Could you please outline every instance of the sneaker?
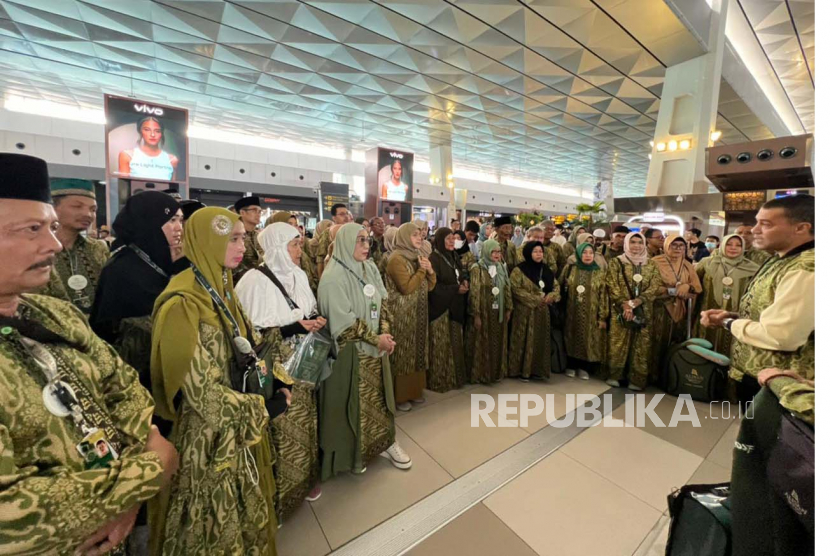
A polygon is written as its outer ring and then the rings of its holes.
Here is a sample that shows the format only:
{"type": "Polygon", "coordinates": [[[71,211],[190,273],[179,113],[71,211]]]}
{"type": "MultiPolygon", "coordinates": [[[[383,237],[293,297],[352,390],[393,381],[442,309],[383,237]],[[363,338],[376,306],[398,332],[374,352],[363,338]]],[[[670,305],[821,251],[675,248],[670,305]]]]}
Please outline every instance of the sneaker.
{"type": "Polygon", "coordinates": [[[424,397],[421,397],[411,400],[412,403],[419,404],[425,403],[425,401],[426,401],[424,397]]]}
{"type": "Polygon", "coordinates": [[[566,369],[565,374],[570,378],[574,378],[576,375],[576,371],[572,369],[566,369]]]}
{"type": "Polygon", "coordinates": [[[633,384],[629,384],[628,388],[633,391],[638,392],[643,391],[643,388],[635,385],[633,384]]]}
{"type": "Polygon", "coordinates": [[[308,494],[305,499],[306,501],[313,502],[319,500],[322,494],[322,489],[320,485],[316,485],[308,494]]]}
{"type": "Polygon", "coordinates": [[[408,412],[412,409],[412,406],[410,402],[404,402],[402,403],[396,404],[397,411],[408,412]]]}
{"type": "Polygon", "coordinates": [[[411,468],[412,464],[411,458],[409,456],[397,442],[394,442],[387,450],[380,454],[383,457],[390,460],[390,461],[396,468],[405,470],[411,468]]]}
{"type": "Polygon", "coordinates": [[[367,467],[365,466],[361,468],[356,468],[351,471],[352,474],[357,475],[361,475],[365,473],[367,469],[367,467]]]}
{"type": "Polygon", "coordinates": [[[590,376],[588,372],[582,369],[579,369],[578,374],[579,378],[583,380],[589,380],[590,376]]]}
{"type": "Polygon", "coordinates": [[[610,379],[609,379],[605,381],[606,384],[612,387],[618,388],[620,385],[619,381],[610,379]]]}
{"type": "Polygon", "coordinates": [[[523,377],[519,377],[519,380],[524,383],[529,383],[531,379],[523,377]]]}

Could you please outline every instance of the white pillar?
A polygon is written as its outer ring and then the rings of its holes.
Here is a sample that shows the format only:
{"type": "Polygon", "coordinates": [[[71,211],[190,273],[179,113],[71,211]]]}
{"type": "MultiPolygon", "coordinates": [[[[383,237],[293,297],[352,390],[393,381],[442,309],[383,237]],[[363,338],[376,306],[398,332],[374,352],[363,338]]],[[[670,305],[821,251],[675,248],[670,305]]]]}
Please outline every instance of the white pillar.
{"type": "MultiPolygon", "coordinates": [[[[430,166],[431,170],[430,183],[435,186],[441,187],[445,189],[445,195],[448,199],[447,214],[449,215],[443,225],[449,226],[449,220],[455,218],[456,210],[455,184],[453,177],[452,154],[452,147],[449,145],[439,145],[430,148],[430,166]]],[[[435,225],[440,225],[437,221],[435,225]]]]}
{"type": "Polygon", "coordinates": [[[704,55],[667,68],[660,105],[646,187],[646,196],[653,196],[708,193],[709,182],[705,176],[705,149],[710,146],[711,134],[715,129],[722,68],[728,0],[713,0],[708,42],[710,51],[704,55]]]}

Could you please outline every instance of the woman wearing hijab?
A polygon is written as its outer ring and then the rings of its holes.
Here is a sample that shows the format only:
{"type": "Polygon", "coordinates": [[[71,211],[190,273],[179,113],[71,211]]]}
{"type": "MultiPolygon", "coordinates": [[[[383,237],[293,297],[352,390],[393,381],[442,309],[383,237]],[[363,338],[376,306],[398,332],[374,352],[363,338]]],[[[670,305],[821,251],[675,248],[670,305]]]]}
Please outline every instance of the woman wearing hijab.
{"type": "MultiPolygon", "coordinates": [[[[318,316],[317,303],[306,274],[299,265],[303,253],[299,231],[291,224],[279,222],[267,226],[258,236],[258,241],[264,252],[264,266],[257,267],[243,276],[236,288],[240,303],[256,329],[274,346],[280,346],[274,352],[277,361],[283,365],[306,335],[319,330],[326,326],[326,320],[318,316]]],[[[271,422],[270,431],[277,458],[274,467],[277,484],[277,516],[282,523],[305,499],[318,500],[321,494],[320,487],[315,487],[319,468],[317,425],[317,402],[313,386],[303,383],[293,384],[291,412],[271,422]]],[[[285,383],[292,384],[292,379],[283,375],[279,378],[285,383]]]]}
{"type": "MultiPolygon", "coordinates": [[[[761,266],[746,257],[746,252],[743,238],[735,233],[725,237],[721,247],[709,257],[697,264],[696,272],[702,284],[703,293],[698,298],[698,305],[695,314],[712,309],[721,309],[737,313],[739,301],[745,292],[749,282],[761,266]]],[[[710,328],[701,326],[697,317],[697,335],[710,341],[718,353],[729,355],[732,337],[728,330],[721,328],[710,328]]]]}
{"type": "Polygon", "coordinates": [[[469,283],[455,248],[456,237],[450,228],[442,227],[436,232],[434,250],[430,258],[436,277],[436,286],[429,293],[429,352],[430,362],[427,374],[427,386],[429,390],[441,393],[462,387],[467,382],[464,346],[464,323],[466,311],[466,295],[469,290],[469,283]]]}
{"type": "Polygon", "coordinates": [[[344,224],[335,224],[330,227],[328,234],[329,238],[329,243],[326,256],[324,262],[324,269],[327,268],[328,263],[333,255],[335,247],[333,246],[336,236],[343,225],[344,224]]]}
{"type": "Polygon", "coordinates": [[[330,377],[321,385],[319,400],[320,408],[320,447],[322,455],[322,477],[324,481],[343,471],[363,474],[369,461],[379,455],[389,459],[396,468],[408,469],[413,463],[395,439],[393,380],[387,355],[396,351],[396,343],[390,334],[387,292],[376,266],[369,259],[369,234],[360,224],[350,223],[343,227],[335,246],[335,252],[322,277],[318,293],[321,312],[328,320],[328,327],[336,344],[337,358],[330,377]]]}
{"type": "Polygon", "coordinates": [[[454,234],[455,238],[454,242],[456,255],[458,255],[462,270],[462,271],[469,279],[469,273],[472,266],[476,264],[476,258],[467,240],[466,234],[461,231],[456,231],[454,234]]]}
{"type": "Polygon", "coordinates": [[[419,219],[412,222],[421,233],[422,242],[419,250],[422,257],[428,258],[431,254],[433,250],[433,245],[427,240],[429,233],[428,225],[426,221],[419,219]]]}
{"type": "Polygon", "coordinates": [[[389,259],[394,251],[395,239],[398,229],[396,226],[389,226],[385,231],[383,237],[385,251],[382,256],[380,262],[377,266],[380,273],[384,280],[386,279],[386,269],[389,259]]]}
{"type": "MultiPolygon", "coordinates": [[[[305,243],[304,250],[305,253],[316,266],[316,253],[320,242],[323,236],[333,224],[333,220],[323,219],[316,226],[312,238],[305,243]]],[[[320,279],[320,273],[316,273],[320,279]]]]}
{"type": "Polygon", "coordinates": [[[117,250],[104,267],[100,276],[90,317],[90,324],[97,335],[114,346],[124,360],[138,371],[141,382],[146,388],[150,389],[150,338],[152,327],[151,316],[156,299],[166,287],[172,275],[188,266],[187,259],[173,260],[173,251],[181,249],[182,233],[182,212],[177,201],[169,195],[156,191],[148,191],[143,194],[130,197],[113,224],[117,239],[114,246],[117,250]]]}
{"type": "Polygon", "coordinates": [[[607,324],[601,313],[601,308],[608,304],[605,285],[606,271],[600,267],[595,258],[595,250],[593,245],[585,241],[577,246],[575,263],[568,265],[562,273],[562,287],[567,293],[565,336],[568,358],[568,368],[565,374],[572,378],[578,374],[580,379],[589,380],[589,372],[595,372],[598,363],[605,359],[607,340],[606,330],[607,324]]]}
{"type": "Polygon", "coordinates": [[[513,307],[512,292],[506,266],[503,262],[501,246],[497,240],[491,239],[482,243],[481,258],[470,270],[470,291],[468,297],[468,318],[466,330],[466,341],[468,373],[471,383],[491,384],[505,378],[508,367],[508,325],[513,307]]]}
{"type": "MultiPolygon", "coordinates": [[[[608,264],[604,257],[599,253],[596,250],[595,244],[596,240],[593,234],[585,232],[580,234],[577,238],[576,243],[577,246],[581,245],[585,243],[589,244],[595,249],[592,249],[593,253],[593,262],[601,269],[606,269],[608,264]]],[[[578,258],[576,252],[568,258],[567,263],[571,266],[576,265],[578,258]]]]}
{"type": "Polygon", "coordinates": [[[423,401],[423,390],[426,385],[426,371],[429,365],[428,342],[429,312],[428,294],[433,290],[436,284],[435,272],[428,258],[423,255],[423,242],[422,231],[412,222],[399,227],[395,237],[395,246],[386,268],[386,283],[389,294],[390,313],[394,316],[391,332],[396,342],[396,348],[390,359],[395,380],[395,398],[398,410],[410,411],[412,402],[419,403],[423,401]]]}
{"type": "Polygon", "coordinates": [[[654,362],[651,369],[651,378],[654,383],[659,379],[661,371],[665,363],[665,357],[669,348],[672,344],[684,342],[687,338],[687,301],[701,293],[702,287],[692,264],[686,260],[685,255],[688,246],[683,238],[675,234],[669,234],[664,243],[663,254],[650,259],[658,268],[662,281],[654,306],[653,342],[654,362]]]}
{"type": "MultiPolygon", "coordinates": [[[[150,504],[152,554],[170,556],[197,554],[276,554],[275,481],[271,465],[272,450],[267,429],[270,418],[277,415],[276,398],[267,401],[259,394],[243,393],[231,387],[231,376],[238,374],[237,351],[240,342],[256,345],[258,338],[233,291],[232,270],[241,263],[245,249],[245,230],[239,215],[222,208],[207,208],[197,211],[187,222],[184,251],[192,267],[174,276],[156,301],[153,322],[151,370],[156,413],[175,424],[170,438],[181,456],[180,467],[167,492],[150,504]]],[[[290,393],[273,374],[270,378],[283,397],[282,404],[290,404],[290,393]]]]}
{"type": "Polygon", "coordinates": [[[578,244],[578,240],[580,235],[587,232],[586,228],[583,226],[577,226],[571,233],[566,243],[562,245],[562,249],[564,256],[569,257],[575,254],[576,248],[578,244]]]}
{"type": "Polygon", "coordinates": [[[522,250],[523,260],[513,271],[510,276],[511,290],[515,312],[510,338],[509,377],[519,377],[522,381],[549,379],[551,372],[551,328],[550,307],[560,300],[559,285],[553,272],[544,262],[544,247],[542,241],[532,241],[525,244],[522,250]]]}
{"type": "Polygon", "coordinates": [[[621,380],[628,378],[630,390],[640,391],[648,384],[649,369],[652,364],[652,302],[657,297],[662,281],[657,267],[648,260],[644,235],[633,231],[624,238],[624,254],[609,261],[606,278],[609,303],[602,305],[602,320],[610,318],[607,363],[607,384],[619,388],[621,380]]]}
{"type": "Polygon", "coordinates": [[[283,211],[273,213],[266,221],[264,228],[275,223],[287,223],[298,231],[298,236],[301,247],[300,267],[306,275],[312,292],[316,292],[319,281],[317,273],[316,265],[312,262],[312,258],[306,253],[306,238],[301,234],[296,215],[283,211]]]}

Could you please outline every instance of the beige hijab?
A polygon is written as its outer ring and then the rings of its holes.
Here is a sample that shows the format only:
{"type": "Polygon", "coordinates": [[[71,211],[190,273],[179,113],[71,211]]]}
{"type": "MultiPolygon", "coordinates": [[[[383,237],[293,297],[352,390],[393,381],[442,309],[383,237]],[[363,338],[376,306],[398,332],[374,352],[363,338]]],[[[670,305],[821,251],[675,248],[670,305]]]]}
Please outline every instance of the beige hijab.
{"type": "Polygon", "coordinates": [[[422,256],[422,251],[415,247],[411,238],[414,233],[419,230],[415,222],[411,222],[405,224],[398,229],[395,235],[394,244],[394,253],[399,253],[408,260],[415,263],[421,255],[422,256]]]}
{"type": "MultiPolygon", "coordinates": [[[[423,240],[422,245],[420,249],[420,255],[428,258],[431,254],[433,250],[432,244],[425,237],[423,240]]],[[[416,227],[419,231],[423,231],[427,230],[427,222],[419,219],[412,222],[416,227]]]]}

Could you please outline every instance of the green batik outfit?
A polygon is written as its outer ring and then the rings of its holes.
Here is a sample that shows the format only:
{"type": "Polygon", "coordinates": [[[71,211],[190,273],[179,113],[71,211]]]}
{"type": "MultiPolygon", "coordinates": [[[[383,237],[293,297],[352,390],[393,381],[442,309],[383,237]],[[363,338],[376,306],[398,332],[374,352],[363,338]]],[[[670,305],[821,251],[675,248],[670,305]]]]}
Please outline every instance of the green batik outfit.
{"type": "Polygon", "coordinates": [[[599,328],[603,306],[607,307],[608,302],[605,284],[606,270],[582,270],[575,264],[567,267],[562,274],[562,288],[567,290],[566,321],[564,332],[568,356],[580,360],[594,363],[604,361],[606,356],[607,330],[599,328]],[[577,292],[580,285],[585,289],[582,293],[577,292]]]}
{"type": "Polygon", "coordinates": [[[331,237],[328,228],[322,234],[317,245],[315,256],[315,261],[318,266],[325,264],[325,260],[328,255],[328,249],[331,242],[331,237]]]}
{"type": "MultiPolygon", "coordinates": [[[[555,244],[551,244],[548,248],[543,246],[544,257],[543,255],[543,263],[549,267],[555,277],[558,276],[558,269],[560,269],[558,260],[557,259],[557,251],[550,246],[552,246],[558,249],[561,254],[559,246],[555,244]]],[[[516,249],[517,257],[517,265],[524,262],[524,257],[521,249],[516,249]]],[[[512,279],[512,272],[511,277],[512,279]]]]}
{"type": "Polygon", "coordinates": [[[650,367],[653,363],[652,350],[652,329],[653,325],[652,310],[653,303],[663,282],[657,267],[649,261],[641,267],[642,280],[639,287],[639,296],[632,295],[635,287],[635,265],[624,264],[617,258],[609,261],[606,276],[606,284],[609,302],[602,304],[602,320],[609,320],[608,348],[605,373],[608,379],[618,381],[627,377],[631,384],[643,388],[647,385],[650,367]],[[636,297],[643,300],[642,306],[646,326],[636,331],[622,325],[616,316],[622,313],[621,304],[636,297]],[[621,274],[624,273],[631,288],[630,293],[621,274]]]}
{"type": "Polygon", "coordinates": [[[548,305],[539,307],[540,299],[552,297],[556,303],[560,300],[559,284],[554,279],[552,292],[544,296],[538,285],[530,280],[520,268],[515,268],[510,276],[510,281],[513,300],[513,313],[511,322],[508,376],[513,377],[548,379],[551,373],[551,332],[550,309],[548,305]]]}
{"type": "MultiPolygon", "coordinates": [[[[730,378],[740,382],[746,373],[755,378],[765,368],[777,368],[796,371],[806,378],[812,380],[815,375],[815,334],[813,333],[806,343],[793,352],[767,350],[750,345],[733,338],[731,349],[731,357],[730,378]]],[[[762,312],[774,302],[777,286],[787,273],[798,271],[815,272],[815,248],[809,248],[795,255],[782,257],[775,255],[757,272],[741,299],[738,314],[740,319],[748,319],[758,323],[762,312]]]]}
{"type": "Polygon", "coordinates": [[[507,267],[508,276],[520,262],[519,257],[519,253],[514,243],[509,240],[503,243],[499,238],[498,241],[501,248],[504,263],[507,267]]]}
{"type": "Polygon", "coordinates": [[[38,323],[76,346],[72,347],[63,343],[41,344],[57,359],[60,377],[72,385],[80,402],[91,400],[90,420],[105,430],[114,430],[111,440],[120,444],[120,457],[105,468],[87,470],[76,446],[83,436],[68,418],[54,416],[44,406],[41,393],[45,383],[44,375],[31,356],[17,343],[18,333],[10,328],[0,329],[0,489],[0,515],[5,526],[0,527],[0,552],[31,555],[70,554],[95,531],[118,515],[155,496],[162,486],[162,466],[157,453],[144,453],[153,407],[152,399],[139,382],[137,373],[119,358],[113,349],[94,334],[83,315],[70,303],[39,295],[23,295],[20,312],[23,319],[38,323]]]}
{"type": "Polygon", "coordinates": [[[234,292],[229,270],[223,264],[232,229],[239,216],[225,209],[209,207],[197,211],[188,221],[185,231],[185,255],[194,267],[175,275],[157,300],[154,308],[151,365],[153,393],[157,415],[174,423],[170,439],[180,454],[180,466],[170,485],[148,505],[151,528],[151,554],[167,556],[236,554],[275,556],[277,521],[274,500],[277,486],[273,472],[274,454],[268,432],[269,417],[263,396],[239,392],[231,387],[230,375],[235,359],[230,336],[237,333],[243,337],[251,336],[255,345],[260,339],[248,321],[234,292]],[[225,304],[233,320],[217,308],[209,293],[196,279],[195,267],[225,304]]]}
{"type": "Polygon", "coordinates": [[[89,314],[93,303],[100,273],[110,256],[110,251],[108,246],[105,242],[94,239],[89,239],[79,235],[71,249],[65,248],[57,254],[49,284],[40,293],[72,302],[77,307],[85,314],[89,314]],[[81,290],[73,290],[68,283],[72,275],[83,275],[87,281],[86,287],[81,290]]]}
{"type": "MultiPolygon", "coordinates": [[[[712,276],[706,272],[706,267],[703,263],[708,259],[704,259],[697,266],[696,270],[703,288],[703,294],[699,296],[695,314],[698,315],[704,311],[712,309],[721,309],[731,312],[737,312],[740,300],[743,296],[752,277],[743,277],[735,279],[728,299],[717,300],[712,276]]],[[[731,350],[732,336],[730,332],[722,327],[711,328],[702,326],[698,317],[695,326],[695,337],[702,338],[709,341],[713,344],[713,350],[724,355],[729,355],[731,350]]]]}

